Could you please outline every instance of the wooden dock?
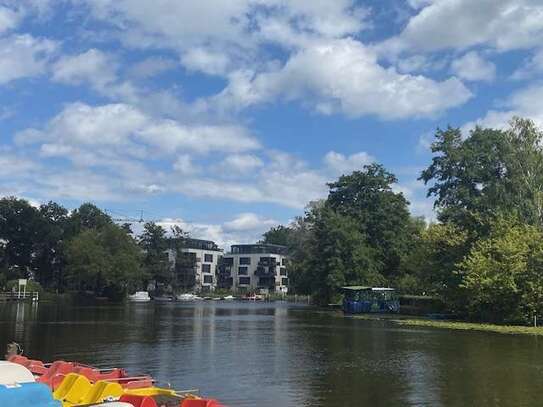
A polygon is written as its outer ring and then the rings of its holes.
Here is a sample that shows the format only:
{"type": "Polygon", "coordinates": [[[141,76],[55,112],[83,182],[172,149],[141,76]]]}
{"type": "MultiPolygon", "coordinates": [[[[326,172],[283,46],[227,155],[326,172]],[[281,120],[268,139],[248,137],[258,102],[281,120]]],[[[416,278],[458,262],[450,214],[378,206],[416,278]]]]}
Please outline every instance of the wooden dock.
{"type": "Polygon", "coordinates": [[[21,301],[35,302],[39,301],[39,292],[0,292],[0,302],[21,301]]]}

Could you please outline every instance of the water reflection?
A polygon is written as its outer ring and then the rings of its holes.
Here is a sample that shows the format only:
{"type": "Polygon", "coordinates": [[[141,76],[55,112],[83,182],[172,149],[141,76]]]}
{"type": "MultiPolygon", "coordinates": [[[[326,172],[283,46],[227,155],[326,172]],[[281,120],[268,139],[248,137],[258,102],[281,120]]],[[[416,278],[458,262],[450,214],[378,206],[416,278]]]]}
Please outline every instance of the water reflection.
{"type": "Polygon", "coordinates": [[[125,366],[135,373],[144,371],[179,388],[200,388],[203,393],[213,395],[233,406],[454,406],[537,406],[543,385],[540,341],[531,337],[421,329],[405,329],[379,321],[364,321],[339,317],[308,308],[283,304],[205,302],[196,304],[133,304],[110,307],[71,307],[49,304],[0,304],[0,347],[12,340],[20,342],[31,356],[47,360],[62,358],[78,360],[104,367],[125,366]]]}

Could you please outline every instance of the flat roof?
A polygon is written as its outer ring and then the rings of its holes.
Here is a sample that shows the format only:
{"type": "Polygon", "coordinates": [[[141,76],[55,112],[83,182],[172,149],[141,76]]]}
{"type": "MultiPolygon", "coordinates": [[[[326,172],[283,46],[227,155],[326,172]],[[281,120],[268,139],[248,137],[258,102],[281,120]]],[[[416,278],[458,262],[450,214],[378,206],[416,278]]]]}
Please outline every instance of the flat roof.
{"type": "Polygon", "coordinates": [[[272,244],[258,243],[253,244],[239,244],[231,246],[231,250],[229,254],[275,254],[286,255],[288,250],[286,246],[272,244]]]}
{"type": "Polygon", "coordinates": [[[370,291],[368,290],[375,291],[395,291],[395,289],[393,288],[383,287],[379,287],[359,286],[345,286],[347,287],[342,287],[342,290],[351,291],[370,291]]]}

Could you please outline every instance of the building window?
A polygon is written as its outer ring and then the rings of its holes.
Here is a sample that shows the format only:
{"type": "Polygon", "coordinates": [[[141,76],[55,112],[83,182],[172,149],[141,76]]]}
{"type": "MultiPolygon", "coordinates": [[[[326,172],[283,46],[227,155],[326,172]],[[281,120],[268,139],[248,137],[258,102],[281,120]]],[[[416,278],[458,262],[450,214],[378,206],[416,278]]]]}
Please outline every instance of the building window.
{"type": "Polygon", "coordinates": [[[213,282],[213,276],[211,275],[205,275],[204,278],[204,284],[212,284],[213,282]]]}
{"type": "Polygon", "coordinates": [[[238,269],[238,274],[241,275],[248,275],[248,267],[244,266],[240,266],[238,269]]]}
{"type": "Polygon", "coordinates": [[[287,275],[287,271],[285,267],[281,267],[280,270],[280,274],[281,276],[285,276],[287,275]]]}
{"type": "Polygon", "coordinates": [[[282,285],[284,286],[288,286],[288,278],[282,278],[282,285]]]}
{"type": "Polygon", "coordinates": [[[211,273],[211,265],[209,264],[202,264],[202,273],[211,273]]]}
{"type": "Polygon", "coordinates": [[[239,285],[250,285],[250,277],[239,277],[239,285]]]}
{"type": "Polygon", "coordinates": [[[213,261],[213,254],[204,254],[204,262],[208,263],[212,263],[213,261]]]}
{"type": "Polygon", "coordinates": [[[235,260],[231,257],[224,257],[223,260],[223,264],[226,266],[232,266],[233,264],[233,260],[235,260]]]}
{"type": "Polygon", "coordinates": [[[283,266],[285,266],[287,262],[287,259],[285,258],[283,258],[281,264],[283,266]]]}
{"type": "Polygon", "coordinates": [[[249,257],[240,257],[239,262],[240,265],[250,265],[251,263],[251,258],[249,257]]]}

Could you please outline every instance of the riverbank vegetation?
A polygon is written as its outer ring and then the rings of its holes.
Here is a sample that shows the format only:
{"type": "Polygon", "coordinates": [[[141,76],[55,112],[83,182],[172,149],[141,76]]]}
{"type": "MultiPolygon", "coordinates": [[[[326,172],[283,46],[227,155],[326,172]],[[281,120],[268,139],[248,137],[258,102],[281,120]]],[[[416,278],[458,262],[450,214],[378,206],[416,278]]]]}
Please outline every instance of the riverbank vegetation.
{"type": "Polygon", "coordinates": [[[0,288],[9,289],[14,285],[13,281],[20,278],[32,278],[32,290],[44,290],[57,293],[78,292],[94,296],[121,299],[129,292],[146,288],[150,285],[158,292],[177,289],[179,284],[169,263],[166,249],[179,245],[179,240],[188,236],[178,227],[174,228],[170,236],[162,227],[153,223],[145,223],[142,235],[135,237],[128,224],[118,225],[105,213],[93,204],[87,203],[70,212],[65,208],[52,202],[33,207],[27,200],[9,197],[0,200],[0,288]]]}
{"type": "Polygon", "coordinates": [[[466,331],[471,331],[488,332],[504,334],[525,334],[539,336],[543,336],[543,327],[539,326],[504,325],[484,323],[465,322],[457,321],[446,321],[418,318],[400,318],[390,315],[385,316],[372,314],[364,314],[360,315],[350,316],[355,319],[372,320],[383,320],[401,326],[457,330],[466,331]]]}
{"type": "Polygon", "coordinates": [[[409,215],[407,201],[401,192],[395,191],[396,177],[379,164],[370,164],[329,184],[328,199],[309,204],[304,216],[298,218],[290,225],[273,228],[264,235],[264,242],[288,245],[291,256],[290,275],[295,292],[313,295],[316,302],[326,304],[337,301],[340,287],[346,285],[386,285],[397,287],[402,294],[427,295],[441,298],[447,306],[446,311],[464,319],[505,324],[530,323],[543,312],[543,134],[532,121],[514,118],[506,130],[476,128],[466,135],[454,127],[437,131],[431,147],[433,155],[432,161],[419,177],[428,187],[428,196],[435,198],[437,221],[430,224],[409,215]]]}

